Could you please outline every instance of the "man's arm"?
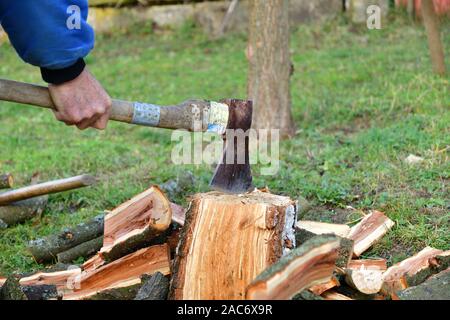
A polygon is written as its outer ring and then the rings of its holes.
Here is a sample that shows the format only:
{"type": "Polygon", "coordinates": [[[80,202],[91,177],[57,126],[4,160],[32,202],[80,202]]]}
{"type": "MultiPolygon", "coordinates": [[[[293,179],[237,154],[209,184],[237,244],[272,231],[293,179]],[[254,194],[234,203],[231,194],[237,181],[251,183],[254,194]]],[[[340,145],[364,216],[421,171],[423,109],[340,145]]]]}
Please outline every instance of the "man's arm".
{"type": "Polygon", "coordinates": [[[17,52],[24,61],[41,68],[41,73],[44,80],[49,83],[49,90],[57,109],[55,113],[56,118],[70,125],[77,125],[81,130],[91,126],[103,130],[106,126],[111,105],[111,99],[99,83],[89,72],[86,67],[83,59],[92,49],[94,45],[94,31],[86,22],[88,10],[87,0],[0,0],[0,21],[10,40],[17,52]]]}

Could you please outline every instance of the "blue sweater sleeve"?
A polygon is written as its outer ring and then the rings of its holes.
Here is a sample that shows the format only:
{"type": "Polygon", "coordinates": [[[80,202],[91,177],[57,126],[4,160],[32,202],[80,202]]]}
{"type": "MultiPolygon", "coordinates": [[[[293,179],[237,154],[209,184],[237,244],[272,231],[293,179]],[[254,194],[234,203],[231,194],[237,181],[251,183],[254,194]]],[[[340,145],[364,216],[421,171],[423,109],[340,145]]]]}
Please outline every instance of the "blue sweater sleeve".
{"type": "Polygon", "coordinates": [[[88,54],[94,46],[94,31],[87,23],[88,5],[88,0],[0,0],[0,22],[17,52],[24,61],[33,65],[49,69],[61,69],[69,67],[88,54]]]}

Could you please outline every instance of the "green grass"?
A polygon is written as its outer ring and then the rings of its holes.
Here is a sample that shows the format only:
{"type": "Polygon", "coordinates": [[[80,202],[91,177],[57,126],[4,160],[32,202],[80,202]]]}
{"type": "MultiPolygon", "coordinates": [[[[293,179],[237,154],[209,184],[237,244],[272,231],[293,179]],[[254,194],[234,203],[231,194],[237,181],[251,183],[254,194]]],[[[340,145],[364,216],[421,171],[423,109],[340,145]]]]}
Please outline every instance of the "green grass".
{"type": "MultiPolygon", "coordinates": [[[[366,253],[367,257],[386,257],[393,263],[420,250],[427,245],[450,250],[449,178],[450,112],[449,77],[442,78],[432,75],[425,34],[421,25],[412,25],[397,17],[390,20],[383,30],[369,30],[348,25],[341,18],[318,25],[301,26],[292,35],[292,48],[295,71],[292,80],[293,111],[298,129],[297,137],[281,143],[281,169],[276,177],[259,176],[258,165],[254,168],[256,185],[268,185],[273,192],[307,199],[311,210],[302,212],[302,218],[348,223],[360,217],[357,210],[379,209],[397,223],[383,240],[366,253]],[[404,159],[410,154],[421,156],[426,161],[414,166],[405,164],[404,159]]],[[[97,174],[101,181],[94,187],[50,196],[50,204],[41,217],[0,232],[0,274],[41,269],[24,248],[28,240],[50,234],[94,216],[100,211],[112,208],[154,183],[161,183],[176,176],[179,171],[192,170],[199,180],[186,194],[208,190],[208,181],[212,173],[210,166],[176,166],[171,164],[171,144],[169,131],[112,123],[104,133],[91,130],[82,132],[55,121],[51,112],[19,105],[1,102],[0,107],[0,172],[13,172],[18,185],[26,185],[33,173],[39,172],[42,180],[60,178],[85,173],[97,174]]],[[[98,36],[95,49],[88,59],[89,67],[113,97],[163,104],[176,103],[194,97],[212,99],[228,97],[245,98],[247,66],[245,55],[246,38],[238,35],[219,40],[210,40],[198,30],[188,24],[181,29],[157,34],[137,28],[111,36],[98,36]]],[[[4,78],[41,83],[38,70],[21,62],[8,44],[0,46],[0,75],[4,78]]],[[[450,48],[450,27],[442,26],[445,47],[450,48]]],[[[184,197],[174,200],[183,203],[184,197]]]]}

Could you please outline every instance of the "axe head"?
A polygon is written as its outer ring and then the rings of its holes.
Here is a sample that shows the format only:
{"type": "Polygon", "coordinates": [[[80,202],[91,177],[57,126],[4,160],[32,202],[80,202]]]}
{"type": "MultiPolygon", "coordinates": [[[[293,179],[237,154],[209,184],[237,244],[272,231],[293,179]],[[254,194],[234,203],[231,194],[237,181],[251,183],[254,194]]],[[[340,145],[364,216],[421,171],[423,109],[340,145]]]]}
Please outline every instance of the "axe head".
{"type": "Polygon", "coordinates": [[[249,132],[252,122],[252,101],[232,99],[221,101],[229,106],[229,114],[227,130],[223,137],[224,141],[224,150],[222,159],[217,166],[213,177],[211,181],[210,186],[215,190],[230,193],[244,193],[248,191],[252,188],[252,178],[249,160],[249,132]]]}

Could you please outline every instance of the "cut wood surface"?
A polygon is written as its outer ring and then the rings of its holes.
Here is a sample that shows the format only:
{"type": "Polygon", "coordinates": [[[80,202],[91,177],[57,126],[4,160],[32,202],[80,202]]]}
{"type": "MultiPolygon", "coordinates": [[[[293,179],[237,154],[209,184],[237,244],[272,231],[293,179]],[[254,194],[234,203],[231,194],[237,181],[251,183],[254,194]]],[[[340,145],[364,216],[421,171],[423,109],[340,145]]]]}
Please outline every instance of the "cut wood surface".
{"type": "Polygon", "coordinates": [[[430,247],[427,247],[415,255],[400,262],[390,267],[383,275],[383,293],[388,295],[393,294],[397,291],[405,289],[409,287],[408,278],[412,278],[423,270],[430,270],[430,263],[434,260],[429,260],[442,254],[447,255],[441,250],[430,247]]]}
{"type": "Polygon", "coordinates": [[[11,174],[7,173],[5,174],[0,174],[0,189],[11,188],[13,187],[14,181],[13,177],[11,174]]]}
{"type": "Polygon", "coordinates": [[[378,293],[380,291],[383,284],[383,270],[377,269],[365,269],[363,265],[360,269],[347,269],[346,272],[345,280],[348,285],[362,293],[369,295],[378,293]]]}
{"type": "Polygon", "coordinates": [[[332,235],[319,235],[292,251],[262,273],[248,286],[246,297],[251,300],[281,300],[292,299],[295,295],[308,288],[331,280],[337,257],[340,244],[339,239],[332,235]]]}
{"type": "Polygon", "coordinates": [[[316,295],[320,295],[325,292],[335,287],[340,286],[340,284],[339,280],[335,277],[333,276],[329,281],[319,284],[316,285],[308,289],[310,291],[316,295]]]}
{"type": "Polygon", "coordinates": [[[172,221],[180,225],[181,226],[183,226],[185,221],[186,210],[182,207],[174,203],[171,203],[170,206],[171,206],[172,214],[172,221]]]}
{"type": "Polygon", "coordinates": [[[11,226],[23,222],[41,214],[45,208],[47,204],[48,200],[48,195],[37,197],[12,203],[4,206],[0,206],[0,221],[3,221],[7,226],[11,226]]]}
{"type": "Polygon", "coordinates": [[[426,281],[420,285],[408,288],[402,291],[398,292],[397,298],[401,300],[450,300],[450,268],[444,271],[431,277],[426,281]]]}
{"type": "Polygon", "coordinates": [[[326,300],[353,300],[353,299],[349,297],[334,291],[328,291],[324,293],[323,292],[322,297],[326,300]]]}
{"type": "Polygon", "coordinates": [[[351,260],[346,268],[350,269],[354,269],[355,270],[363,268],[366,269],[373,269],[385,271],[387,270],[387,264],[386,259],[362,259],[358,260],[351,260]]]}
{"type": "Polygon", "coordinates": [[[39,196],[75,189],[92,185],[96,182],[95,178],[89,175],[81,175],[79,176],[36,184],[2,193],[0,193],[0,205],[3,205],[39,196]]]}
{"type": "Polygon", "coordinates": [[[82,267],[81,267],[84,273],[85,272],[86,273],[91,272],[106,264],[105,260],[102,257],[100,253],[98,253],[83,263],[82,267]]]}
{"type": "Polygon", "coordinates": [[[96,254],[101,248],[103,244],[103,236],[99,237],[80,244],[66,251],[57,254],[57,258],[58,262],[63,263],[69,263],[81,257],[86,258],[96,254]]]}
{"type": "Polygon", "coordinates": [[[186,223],[182,230],[179,249],[175,258],[170,295],[170,299],[185,299],[189,300],[204,299],[208,300],[217,299],[244,299],[246,287],[263,271],[281,257],[285,248],[292,248],[295,244],[294,230],[296,215],[296,202],[288,198],[258,191],[246,194],[238,195],[231,195],[214,192],[196,195],[191,203],[189,211],[186,216],[186,223]]]}
{"type": "Polygon", "coordinates": [[[102,214],[97,216],[89,222],[79,224],[76,227],[64,229],[61,233],[47,237],[31,241],[27,247],[37,262],[42,262],[50,261],[56,259],[57,254],[68,250],[80,244],[96,238],[103,234],[104,219],[102,214]]]}
{"type": "Polygon", "coordinates": [[[392,227],[395,223],[391,220],[381,212],[377,211],[373,211],[366,216],[356,225],[351,228],[348,238],[354,240],[354,255],[358,257],[384,236],[392,227]]]}
{"type": "Polygon", "coordinates": [[[341,237],[347,237],[350,231],[350,226],[343,224],[336,224],[313,221],[302,220],[297,222],[296,228],[306,230],[315,234],[333,234],[337,235],[341,237]]]}
{"type": "Polygon", "coordinates": [[[127,296],[128,299],[134,299],[141,283],[141,276],[145,274],[151,275],[156,272],[160,272],[164,275],[170,274],[170,253],[168,245],[164,244],[142,249],[92,271],[88,272],[83,272],[77,282],[72,285],[74,290],[64,295],[63,299],[73,300],[88,299],[100,299],[106,294],[110,296],[114,295],[113,290],[121,291],[121,294],[128,293],[133,296],[127,296]]]}
{"type": "Polygon", "coordinates": [[[151,188],[122,204],[105,216],[105,222],[103,246],[100,251],[102,258],[107,262],[115,260],[138,249],[147,246],[150,240],[163,233],[170,226],[172,218],[172,212],[170,203],[162,191],[156,186],[152,186],[151,188]]]}
{"type": "Polygon", "coordinates": [[[21,278],[19,281],[20,285],[24,287],[31,286],[55,286],[58,294],[62,295],[64,291],[70,290],[72,281],[81,275],[81,268],[72,268],[67,270],[55,272],[40,272],[30,276],[21,278]]]}

